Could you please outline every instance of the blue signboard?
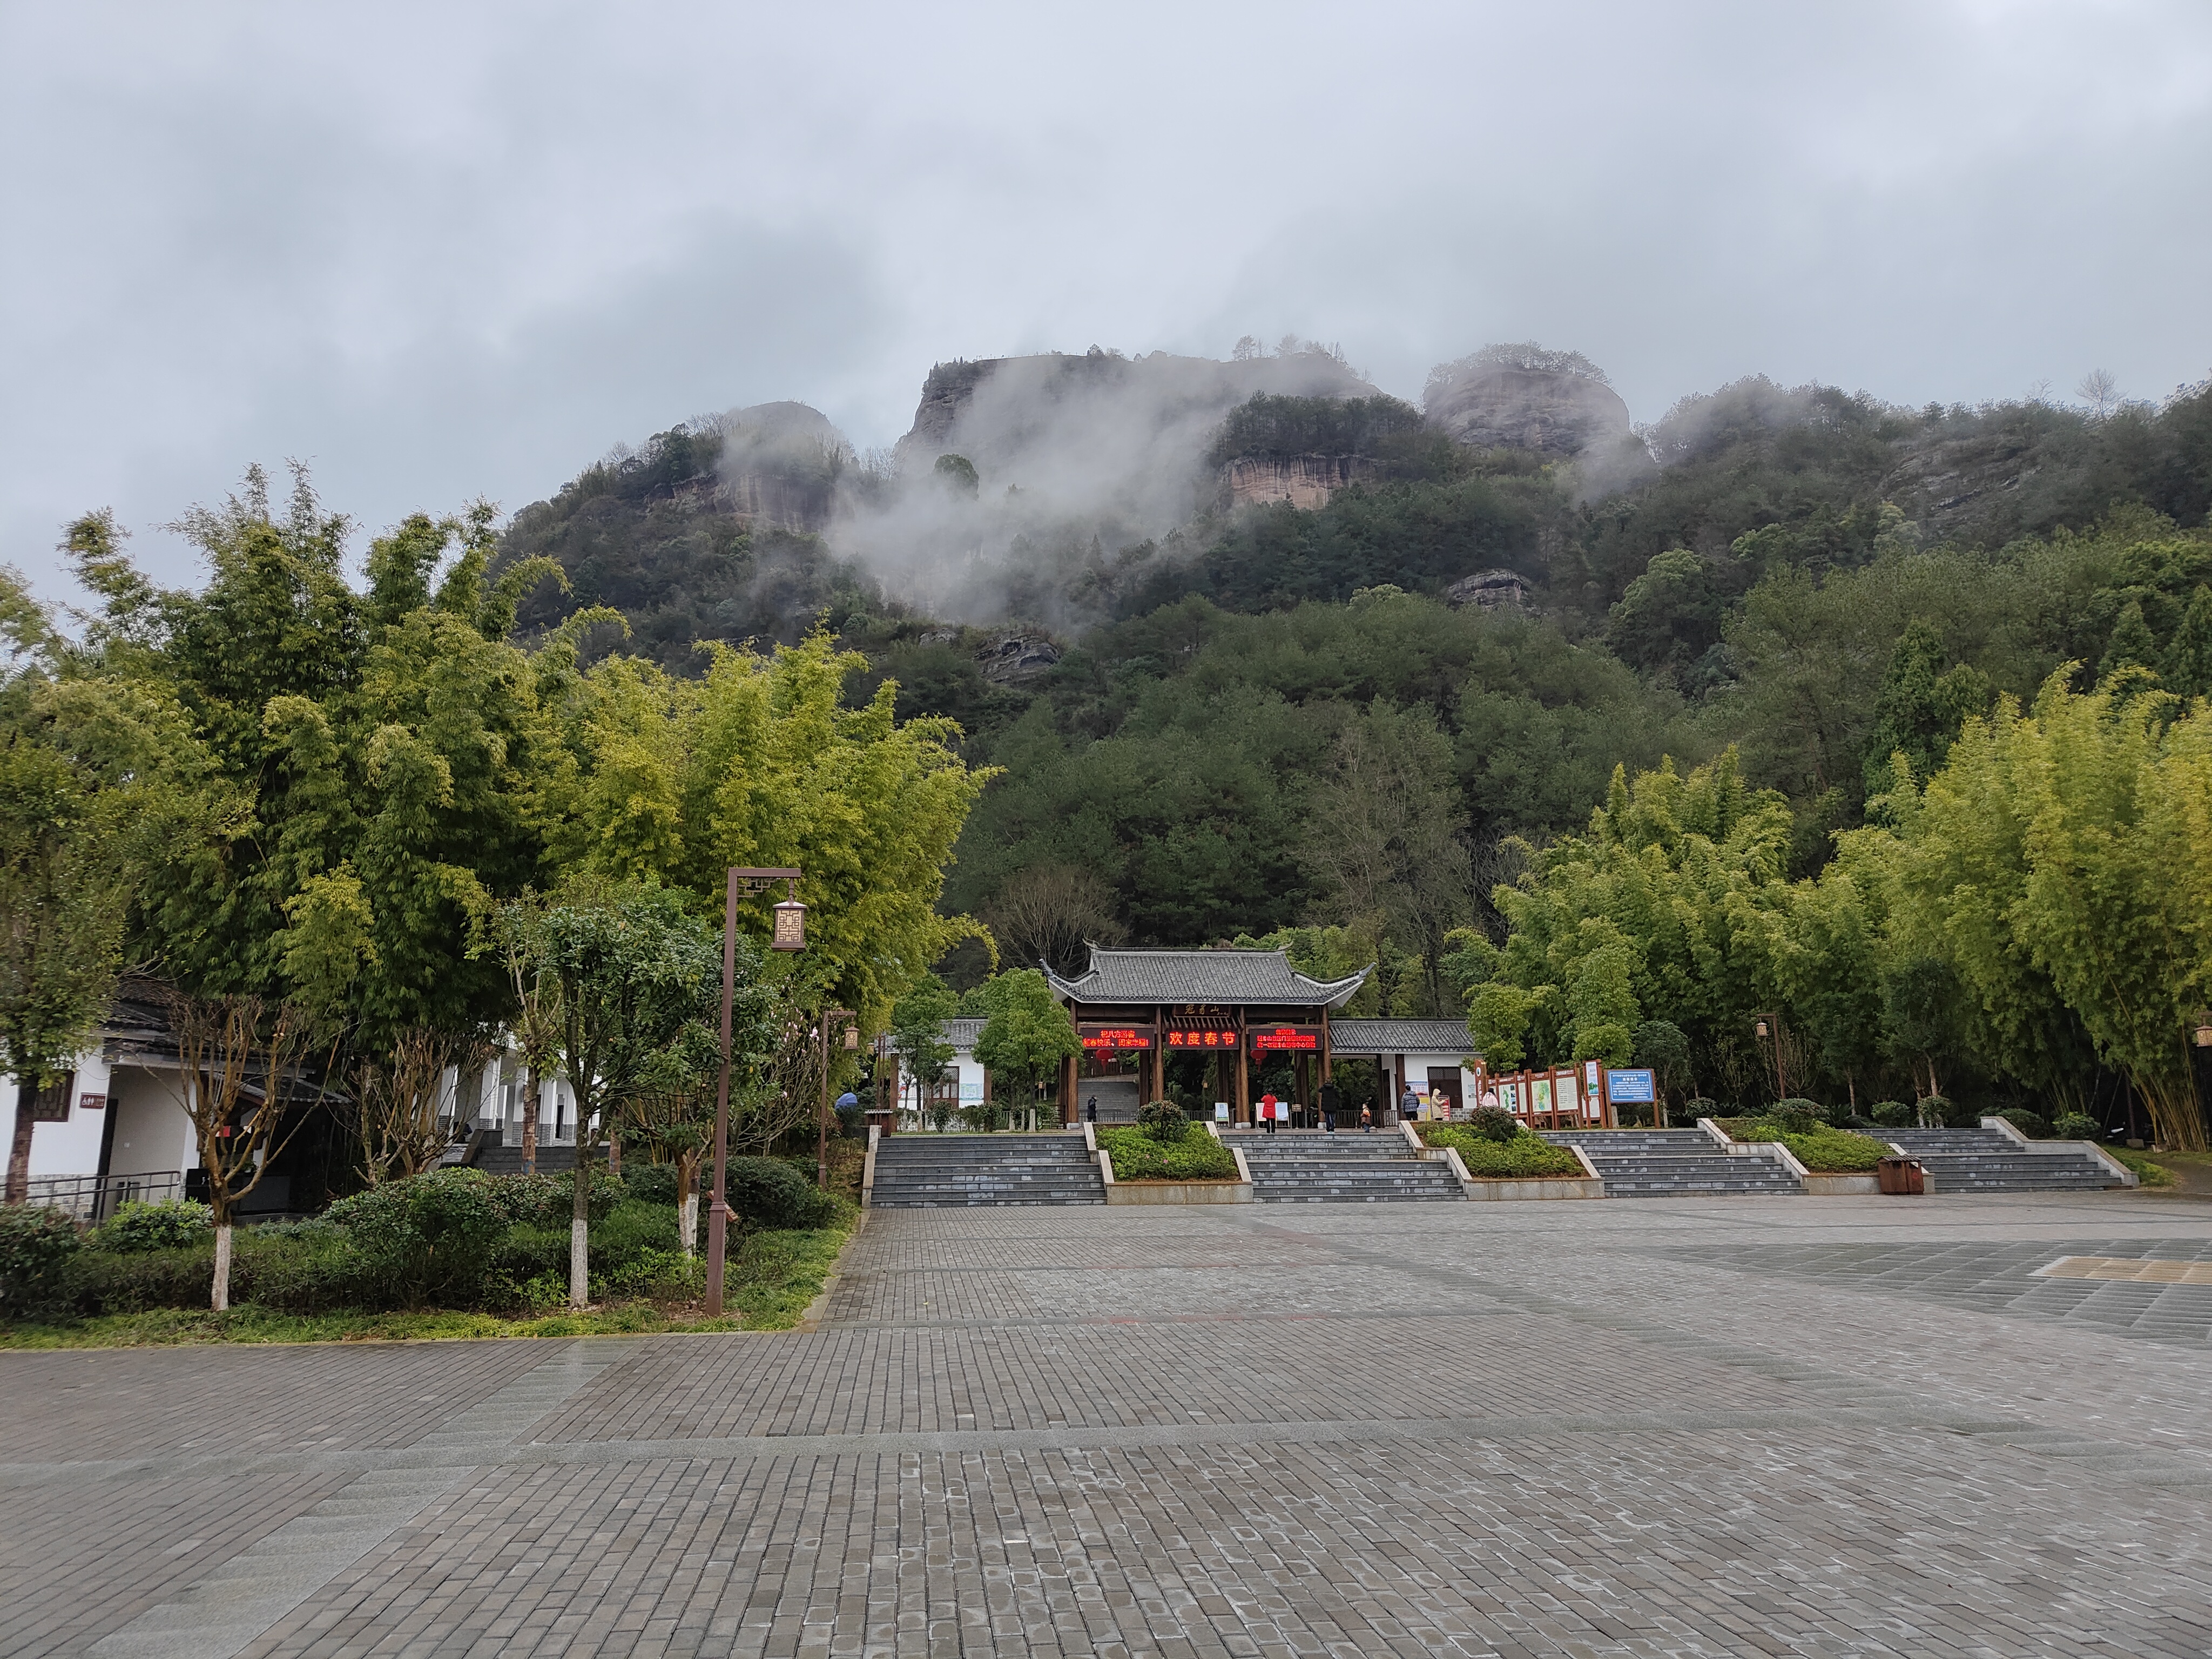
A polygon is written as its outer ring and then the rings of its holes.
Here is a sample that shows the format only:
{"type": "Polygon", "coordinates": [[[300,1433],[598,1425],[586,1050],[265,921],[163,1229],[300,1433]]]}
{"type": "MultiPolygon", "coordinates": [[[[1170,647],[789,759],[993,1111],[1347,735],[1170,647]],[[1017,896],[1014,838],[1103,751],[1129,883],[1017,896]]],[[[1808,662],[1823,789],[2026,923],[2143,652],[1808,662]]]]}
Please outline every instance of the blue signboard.
{"type": "Polygon", "coordinates": [[[1607,1088],[1610,1099],[1616,1103],[1656,1103],[1656,1079],[1652,1069],[1611,1069],[1607,1073],[1607,1088]]]}

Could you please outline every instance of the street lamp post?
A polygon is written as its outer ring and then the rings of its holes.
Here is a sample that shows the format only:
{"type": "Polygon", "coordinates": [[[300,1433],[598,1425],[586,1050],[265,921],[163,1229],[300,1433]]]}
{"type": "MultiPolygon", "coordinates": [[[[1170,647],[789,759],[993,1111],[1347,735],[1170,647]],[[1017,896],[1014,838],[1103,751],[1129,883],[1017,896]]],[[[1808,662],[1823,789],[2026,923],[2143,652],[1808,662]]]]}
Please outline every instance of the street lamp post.
{"type": "Polygon", "coordinates": [[[728,1209],[726,1203],[727,1120],[732,1064],[735,945],[738,901],[740,890],[757,894],[779,879],[787,884],[787,898],[775,905],[772,949],[794,951],[805,949],[805,905],[796,899],[796,884],[802,872],[796,868],[750,868],[732,866],[727,871],[722,994],[720,1014],[720,1061],[715,1116],[713,1191],[709,1207],[706,1300],[707,1316],[719,1317],[723,1310],[728,1209]]]}
{"type": "Polygon", "coordinates": [[[1781,1043],[1781,1021],[1778,1013],[1762,1013],[1756,1016],[1755,1034],[1761,1038],[1771,1038],[1778,1089],[1777,1102],[1787,1097],[1781,1043]]]}

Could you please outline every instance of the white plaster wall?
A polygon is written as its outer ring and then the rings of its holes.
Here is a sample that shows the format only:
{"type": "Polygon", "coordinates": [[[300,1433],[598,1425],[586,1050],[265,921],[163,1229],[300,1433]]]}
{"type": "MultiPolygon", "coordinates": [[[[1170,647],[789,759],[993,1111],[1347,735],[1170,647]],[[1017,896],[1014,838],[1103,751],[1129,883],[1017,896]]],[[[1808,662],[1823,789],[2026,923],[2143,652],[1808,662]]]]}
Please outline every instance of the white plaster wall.
{"type": "Polygon", "coordinates": [[[118,1068],[112,1079],[109,1109],[117,1113],[114,1142],[110,1152],[110,1174],[126,1175],[187,1170],[199,1167],[197,1139],[179,1092],[180,1084],[174,1073],[129,1066],[118,1068]]]}
{"type": "MultiPolygon", "coordinates": [[[[105,1111],[87,1111],[76,1103],[84,1093],[107,1094],[110,1068],[97,1051],[80,1055],[75,1063],[69,1119],[63,1122],[41,1122],[33,1127],[29,1170],[30,1178],[96,1174],[105,1123],[105,1111]]],[[[18,1094],[14,1077],[0,1077],[0,1159],[4,1159],[13,1144],[18,1094]]]]}

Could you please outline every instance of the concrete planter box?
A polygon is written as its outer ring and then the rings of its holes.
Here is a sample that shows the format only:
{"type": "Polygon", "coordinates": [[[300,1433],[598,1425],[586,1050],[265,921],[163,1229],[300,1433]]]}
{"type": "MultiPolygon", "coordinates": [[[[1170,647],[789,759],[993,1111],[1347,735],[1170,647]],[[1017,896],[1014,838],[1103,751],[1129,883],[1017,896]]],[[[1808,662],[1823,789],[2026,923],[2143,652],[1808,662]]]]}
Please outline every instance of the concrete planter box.
{"type": "Polygon", "coordinates": [[[1147,1180],[1129,1182],[1117,1180],[1113,1169],[1111,1152],[1097,1146],[1090,1125],[1085,1124],[1085,1137],[1098,1164],[1108,1205],[1196,1205],[1255,1202],[1249,1170],[1242,1149],[1233,1149],[1239,1177],[1189,1181],[1147,1180]]]}
{"type": "Polygon", "coordinates": [[[1538,1200],[1600,1199],[1606,1197],[1603,1181],[1587,1177],[1559,1177],[1509,1179],[1468,1177],[1462,1182],[1463,1193],[1470,1201],[1538,1200]]]}
{"type": "Polygon", "coordinates": [[[1447,1162],[1461,1184],[1465,1197],[1471,1201],[1501,1201],[1550,1200],[1604,1199],[1607,1195],[1603,1181],[1597,1176],[1586,1155],[1576,1149],[1577,1157],[1586,1173],[1579,1176],[1516,1177],[1477,1177],[1470,1176],[1456,1147],[1431,1148],[1422,1146],[1422,1157],[1447,1162]]]}
{"type": "Polygon", "coordinates": [[[1107,1184],[1107,1202],[1110,1205],[1190,1205],[1254,1202],[1252,1187],[1247,1182],[1224,1179],[1212,1181],[1180,1182],[1165,1181],[1115,1182],[1107,1184]]]}
{"type": "Polygon", "coordinates": [[[1823,1174],[1808,1172],[1802,1177],[1804,1190],[1808,1195],[1875,1195],[1879,1194],[1878,1176],[1870,1173],[1823,1174]]]}

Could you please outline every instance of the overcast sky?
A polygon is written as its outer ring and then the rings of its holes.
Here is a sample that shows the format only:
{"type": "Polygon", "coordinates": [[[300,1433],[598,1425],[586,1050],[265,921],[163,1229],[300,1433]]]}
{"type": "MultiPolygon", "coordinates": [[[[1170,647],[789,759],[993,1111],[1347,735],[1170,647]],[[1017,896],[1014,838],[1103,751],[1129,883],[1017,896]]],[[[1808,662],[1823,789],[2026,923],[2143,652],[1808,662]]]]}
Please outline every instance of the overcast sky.
{"type": "Polygon", "coordinates": [[[708,410],[785,398],[821,407],[864,449],[903,432],[933,361],[1098,344],[1225,356],[1240,334],[1334,340],[1386,390],[1417,398],[1429,366],[1501,338],[1581,349],[1607,369],[1638,420],[1745,374],[1839,384],[1908,404],[2069,392],[2093,368],[2150,398],[2212,371],[2212,8],[2201,0],[1700,3],[991,5],[113,5],[0,3],[0,555],[58,597],[58,526],[88,507],[113,506],[165,580],[196,580],[192,561],[157,526],[196,501],[220,499],[248,461],[309,460],[327,502],[376,531],[412,507],[537,500],[611,447],[708,410]]]}

